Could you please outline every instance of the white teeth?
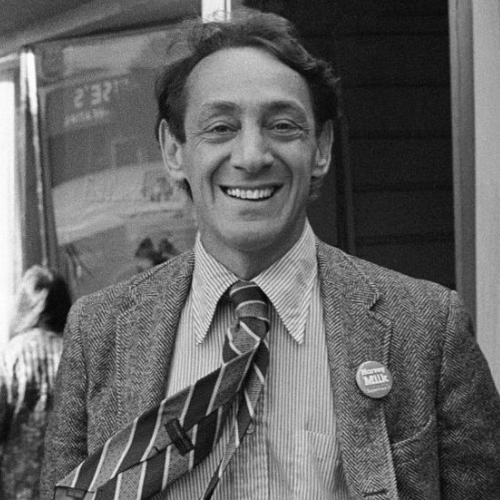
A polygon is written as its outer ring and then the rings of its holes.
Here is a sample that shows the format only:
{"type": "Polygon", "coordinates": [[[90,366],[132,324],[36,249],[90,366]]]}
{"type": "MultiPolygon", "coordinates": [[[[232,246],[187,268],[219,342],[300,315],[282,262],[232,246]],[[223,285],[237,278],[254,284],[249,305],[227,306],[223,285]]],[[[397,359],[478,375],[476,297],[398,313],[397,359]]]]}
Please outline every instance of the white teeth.
{"type": "Polygon", "coordinates": [[[275,190],[274,188],[258,189],[252,189],[228,188],[226,193],[230,196],[235,198],[256,200],[269,198],[273,194],[275,190]]]}

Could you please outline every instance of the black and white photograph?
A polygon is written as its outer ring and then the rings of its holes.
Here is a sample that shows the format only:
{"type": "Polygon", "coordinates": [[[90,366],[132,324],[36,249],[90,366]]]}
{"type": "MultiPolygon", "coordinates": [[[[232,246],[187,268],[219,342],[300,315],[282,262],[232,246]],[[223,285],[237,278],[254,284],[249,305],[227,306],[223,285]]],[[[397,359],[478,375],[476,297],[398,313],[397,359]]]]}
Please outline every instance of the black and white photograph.
{"type": "Polygon", "coordinates": [[[0,327],[0,500],[500,500],[500,3],[496,0],[87,0],[5,0],[0,13],[0,327]]]}

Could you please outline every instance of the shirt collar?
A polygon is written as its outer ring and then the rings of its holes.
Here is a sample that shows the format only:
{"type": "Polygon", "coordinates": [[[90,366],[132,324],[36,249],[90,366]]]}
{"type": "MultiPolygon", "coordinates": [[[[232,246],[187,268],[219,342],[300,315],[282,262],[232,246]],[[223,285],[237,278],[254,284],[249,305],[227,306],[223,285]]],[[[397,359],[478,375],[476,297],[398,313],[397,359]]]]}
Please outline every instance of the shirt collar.
{"type": "Polygon", "coordinates": [[[193,274],[192,289],[193,318],[194,322],[196,342],[201,343],[205,338],[213,318],[218,303],[221,297],[230,286],[238,280],[237,276],[228,269],[208,253],[203,246],[199,233],[197,234],[195,245],[195,262],[193,274]]]}
{"type": "MultiPolygon", "coordinates": [[[[305,227],[301,236],[294,246],[281,258],[257,276],[253,280],[265,293],[276,310],[288,333],[300,344],[304,341],[305,327],[314,283],[317,278],[316,239],[308,221],[306,221],[305,227]]],[[[206,251],[198,234],[195,245],[195,263],[192,286],[193,309],[196,343],[202,343],[207,334],[220,298],[229,287],[238,280],[237,276],[220,263],[206,251]]]]}

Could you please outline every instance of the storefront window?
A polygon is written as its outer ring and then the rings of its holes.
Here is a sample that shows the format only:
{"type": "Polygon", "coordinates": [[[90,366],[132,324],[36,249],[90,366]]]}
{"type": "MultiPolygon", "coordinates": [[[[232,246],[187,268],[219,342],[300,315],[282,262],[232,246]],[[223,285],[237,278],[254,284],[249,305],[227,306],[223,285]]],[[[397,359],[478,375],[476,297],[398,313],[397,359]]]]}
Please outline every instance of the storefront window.
{"type": "Polygon", "coordinates": [[[42,113],[42,137],[44,164],[49,169],[56,233],[61,257],[76,295],[82,295],[127,278],[135,273],[185,250],[192,246],[196,229],[194,215],[186,194],[173,184],[162,164],[160,151],[154,135],[156,112],[154,85],[160,69],[167,61],[179,56],[181,49],[171,44],[175,27],[161,30],[107,37],[79,39],[42,44],[36,49],[38,82],[42,113]]]}

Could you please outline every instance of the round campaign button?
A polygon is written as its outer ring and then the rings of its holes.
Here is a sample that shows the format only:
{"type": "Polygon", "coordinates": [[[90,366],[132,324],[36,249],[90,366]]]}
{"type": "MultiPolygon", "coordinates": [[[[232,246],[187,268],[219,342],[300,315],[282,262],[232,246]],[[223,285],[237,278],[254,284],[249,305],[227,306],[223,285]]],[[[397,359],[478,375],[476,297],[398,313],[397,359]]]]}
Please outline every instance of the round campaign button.
{"type": "Polygon", "coordinates": [[[368,397],[377,399],[385,397],[389,393],[392,388],[393,383],[393,379],[389,369],[379,362],[373,361],[366,361],[359,366],[356,375],[356,382],[361,391],[368,397]]]}

